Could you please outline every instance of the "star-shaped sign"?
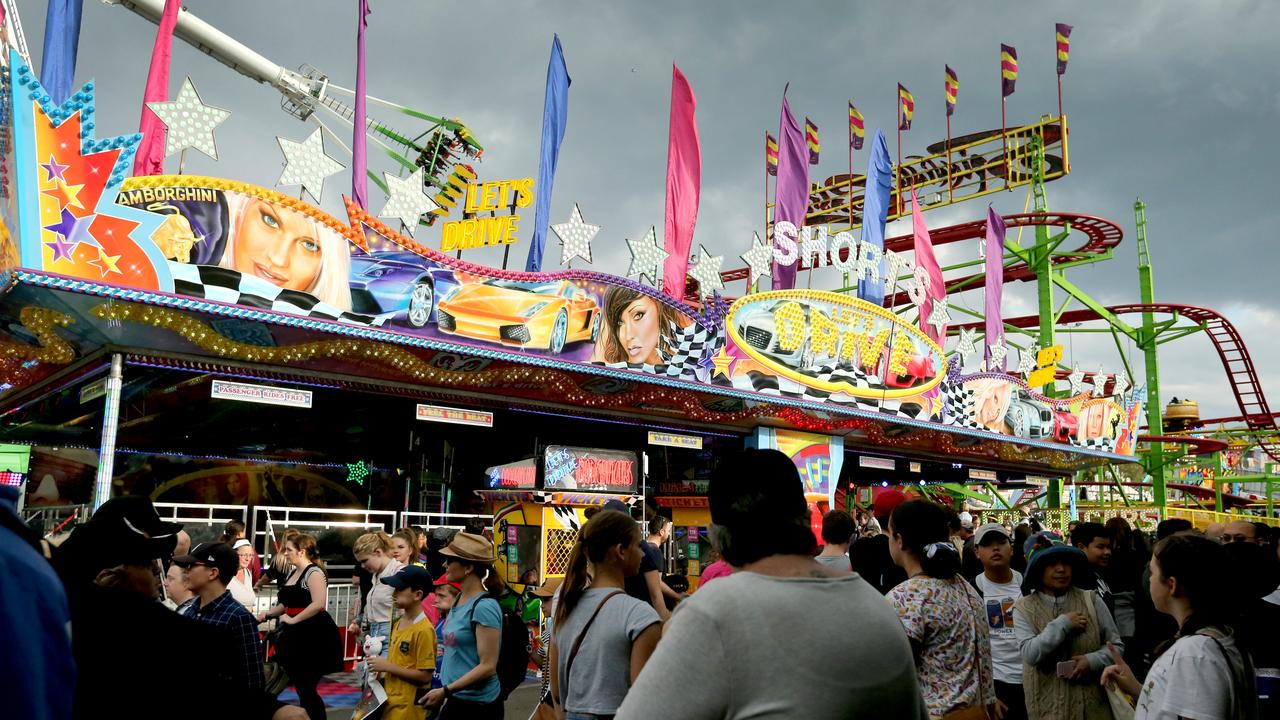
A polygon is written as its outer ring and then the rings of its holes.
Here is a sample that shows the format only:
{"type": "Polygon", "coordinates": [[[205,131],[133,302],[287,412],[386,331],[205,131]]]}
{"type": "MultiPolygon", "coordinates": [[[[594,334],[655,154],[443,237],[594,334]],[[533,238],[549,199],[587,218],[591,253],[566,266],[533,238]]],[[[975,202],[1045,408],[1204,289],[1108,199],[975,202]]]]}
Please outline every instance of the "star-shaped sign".
{"type": "Polygon", "coordinates": [[[601,229],[601,226],[585,223],[579,208],[575,202],[569,222],[550,225],[551,228],[560,239],[562,244],[562,257],[561,264],[568,265],[576,258],[580,257],[591,264],[591,242],[601,229]]]}
{"type": "Polygon", "coordinates": [[[736,362],[737,358],[727,354],[723,345],[717,354],[711,357],[711,362],[715,369],[712,377],[723,376],[727,378],[731,377],[732,366],[736,362]]]}
{"type": "Polygon", "coordinates": [[[991,371],[1004,370],[1004,363],[1007,356],[1008,349],[1004,340],[1004,336],[1000,334],[993,343],[989,338],[987,342],[987,347],[989,358],[988,366],[991,371]]]}
{"type": "Polygon", "coordinates": [[[1093,378],[1093,395],[1096,397],[1100,397],[1104,395],[1107,376],[1104,372],[1104,368],[1100,365],[1093,378]]]}
{"type": "Polygon", "coordinates": [[[773,255],[772,249],[760,237],[758,233],[753,233],[753,243],[751,249],[739,257],[748,263],[751,277],[750,284],[753,288],[761,276],[771,276],[773,255]]]}
{"type": "Polygon", "coordinates": [[[48,230],[57,234],[63,236],[64,240],[70,238],[76,227],[77,219],[69,209],[62,209],[59,222],[47,226],[43,226],[43,229],[48,230]]]}
{"type": "Polygon", "coordinates": [[[53,241],[45,242],[44,245],[53,251],[53,258],[52,263],[55,263],[61,259],[72,260],[71,254],[75,247],[73,243],[67,242],[65,237],[59,233],[53,241]]]}
{"type": "Polygon", "coordinates": [[[89,264],[98,267],[103,277],[111,273],[123,274],[117,265],[121,255],[109,256],[104,249],[100,248],[98,250],[99,255],[97,259],[88,261],[89,264]]]}
{"type": "Polygon", "coordinates": [[[69,185],[63,181],[55,181],[54,187],[42,190],[41,193],[54,199],[58,203],[59,211],[71,206],[84,209],[78,197],[79,193],[83,188],[84,184],[73,185],[69,185]]]}
{"type": "Polygon", "coordinates": [[[961,328],[959,332],[959,339],[955,351],[960,357],[962,362],[977,351],[976,343],[977,339],[977,330],[970,328],[961,328]]]}
{"type": "Polygon", "coordinates": [[[1126,372],[1120,371],[1114,376],[1115,386],[1113,392],[1117,395],[1123,395],[1131,386],[1130,378],[1126,372]]]}
{"type": "Polygon", "coordinates": [[[46,182],[57,180],[61,180],[65,182],[64,172],[71,166],[58,163],[52,153],[49,157],[49,162],[39,165],[47,172],[46,182]]]}
{"type": "Polygon", "coordinates": [[[423,168],[419,168],[406,178],[399,178],[384,172],[389,197],[378,217],[397,217],[412,235],[420,220],[421,216],[435,210],[438,206],[423,190],[423,168]]]}
{"type": "Polygon", "coordinates": [[[927,319],[927,324],[933,326],[937,334],[941,338],[945,338],[946,327],[951,321],[948,304],[946,298],[941,298],[934,301],[932,309],[927,319]]]}
{"type": "Polygon", "coordinates": [[[1074,397],[1080,394],[1083,388],[1084,374],[1079,369],[1077,364],[1073,364],[1072,372],[1068,375],[1067,379],[1070,384],[1070,395],[1074,397]]]}
{"type": "Polygon", "coordinates": [[[651,227],[644,237],[639,240],[626,239],[632,258],[627,275],[641,281],[647,276],[649,282],[656,287],[662,285],[663,267],[669,253],[656,242],[656,228],[651,227]]]}
{"type": "Polygon", "coordinates": [[[699,292],[703,295],[709,295],[713,291],[724,287],[721,275],[721,268],[723,261],[723,256],[711,256],[706,250],[704,246],[699,245],[699,261],[696,266],[688,270],[688,275],[696,280],[699,284],[699,292]]]}
{"type": "Polygon", "coordinates": [[[276,137],[286,160],[286,165],[277,185],[299,185],[319,202],[324,178],[343,170],[345,166],[324,153],[322,130],[318,128],[303,142],[297,142],[281,137],[276,137]]]}
{"type": "Polygon", "coordinates": [[[1037,366],[1037,362],[1036,358],[1039,348],[1037,344],[1032,345],[1020,351],[1018,368],[1017,372],[1020,377],[1027,378],[1034,372],[1037,366]]]}
{"type": "Polygon", "coordinates": [[[146,103],[148,107],[159,117],[166,127],[166,157],[190,147],[199,150],[214,160],[218,159],[213,130],[230,116],[230,111],[204,104],[201,100],[189,77],[184,80],[176,98],[171,101],[146,103]]]}

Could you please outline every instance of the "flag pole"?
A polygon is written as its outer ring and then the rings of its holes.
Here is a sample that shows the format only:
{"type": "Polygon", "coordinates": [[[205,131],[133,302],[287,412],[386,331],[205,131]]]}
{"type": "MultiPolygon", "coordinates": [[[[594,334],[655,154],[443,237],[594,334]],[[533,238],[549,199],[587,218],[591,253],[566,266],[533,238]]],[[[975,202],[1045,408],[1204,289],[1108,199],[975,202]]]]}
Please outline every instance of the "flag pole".
{"type": "Polygon", "coordinates": [[[1009,178],[1010,172],[1008,163],[1007,150],[1006,110],[1006,99],[1003,94],[1003,87],[1002,89],[1001,107],[1002,127],[1002,163],[1006,190],[1009,186],[1009,178]]]}
{"type": "Polygon", "coordinates": [[[949,109],[946,116],[946,126],[947,138],[946,142],[947,166],[948,198],[949,203],[953,202],[952,173],[951,138],[952,138],[951,129],[951,114],[949,109]]]}
{"type": "Polygon", "coordinates": [[[1063,114],[1063,101],[1062,78],[1062,74],[1057,74],[1057,84],[1058,106],[1060,119],[1063,114]]]}
{"type": "Polygon", "coordinates": [[[901,179],[900,175],[902,162],[901,146],[902,120],[903,109],[901,95],[901,90],[899,90],[899,96],[896,102],[898,107],[897,138],[897,163],[894,174],[895,210],[895,215],[901,215],[901,191],[900,193],[901,179]]]}

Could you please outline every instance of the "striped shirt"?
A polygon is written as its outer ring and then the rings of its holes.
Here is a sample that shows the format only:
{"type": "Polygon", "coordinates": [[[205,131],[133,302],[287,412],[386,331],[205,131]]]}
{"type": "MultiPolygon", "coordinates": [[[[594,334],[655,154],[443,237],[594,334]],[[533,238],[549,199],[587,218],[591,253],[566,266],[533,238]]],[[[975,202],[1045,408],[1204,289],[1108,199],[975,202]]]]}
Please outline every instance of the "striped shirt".
{"type": "Polygon", "coordinates": [[[233,645],[234,653],[231,657],[236,659],[228,673],[228,679],[238,685],[253,690],[262,690],[265,686],[262,648],[255,618],[227,591],[211,602],[202,606],[197,598],[189,604],[184,604],[181,613],[186,617],[224,629],[225,635],[233,645]]]}

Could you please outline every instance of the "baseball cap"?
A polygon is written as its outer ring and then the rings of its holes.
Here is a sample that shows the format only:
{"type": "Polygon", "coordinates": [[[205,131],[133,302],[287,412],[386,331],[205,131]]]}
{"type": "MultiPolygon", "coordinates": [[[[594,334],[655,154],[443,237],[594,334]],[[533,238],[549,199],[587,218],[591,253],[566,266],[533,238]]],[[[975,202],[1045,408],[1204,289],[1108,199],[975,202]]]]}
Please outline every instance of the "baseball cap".
{"type": "Polygon", "coordinates": [[[408,588],[425,592],[432,591],[435,583],[430,573],[422,566],[412,565],[403,568],[391,576],[381,579],[381,583],[398,590],[408,588]]]}
{"type": "MultiPolygon", "coordinates": [[[[906,501],[907,497],[902,491],[895,489],[891,489],[876,493],[873,502],[873,512],[875,517],[887,519],[894,509],[900,504],[906,501]]],[[[882,527],[887,523],[881,522],[882,527]]]]}
{"type": "Polygon", "coordinates": [[[434,586],[438,587],[447,585],[459,591],[462,590],[461,584],[458,582],[448,580],[447,573],[442,573],[434,582],[434,586]]]}
{"type": "Polygon", "coordinates": [[[967,529],[973,529],[974,520],[973,515],[966,511],[959,513],[960,526],[967,529]]]}
{"type": "Polygon", "coordinates": [[[239,560],[237,553],[226,543],[201,543],[192,549],[188,554],[174,557],[173,562],[181,567],[188,568],[198,565],[219,570],[219,578],[224,584],[229,582],[238,570],[239,560]]]}
{"type": "Polygon", "coordinates": [[[982,546],[986,537],[998,535],[1006,540],[1011,540],[1008,531],[1003,525],[997,523],[986,523],[977,529],[974,536],[974,542],[976,546],[982,546]]]}

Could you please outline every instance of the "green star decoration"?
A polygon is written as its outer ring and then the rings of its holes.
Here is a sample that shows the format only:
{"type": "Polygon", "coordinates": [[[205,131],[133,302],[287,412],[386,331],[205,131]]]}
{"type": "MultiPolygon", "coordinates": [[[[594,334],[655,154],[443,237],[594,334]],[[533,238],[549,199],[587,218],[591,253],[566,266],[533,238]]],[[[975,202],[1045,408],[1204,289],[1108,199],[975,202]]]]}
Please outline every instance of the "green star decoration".
{"type": "Polygon", "coordinates": [[[347,481],[363,486],[366,478],[371,474],[371,467],[365,461],[361,460],[355,463],[347,463],[348,473],[347,481]]]}

